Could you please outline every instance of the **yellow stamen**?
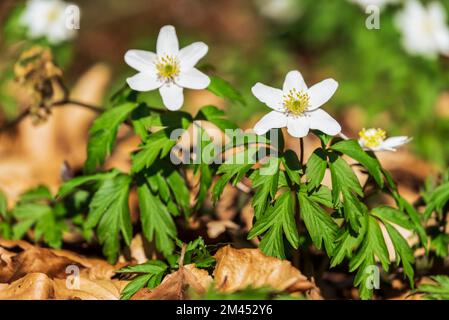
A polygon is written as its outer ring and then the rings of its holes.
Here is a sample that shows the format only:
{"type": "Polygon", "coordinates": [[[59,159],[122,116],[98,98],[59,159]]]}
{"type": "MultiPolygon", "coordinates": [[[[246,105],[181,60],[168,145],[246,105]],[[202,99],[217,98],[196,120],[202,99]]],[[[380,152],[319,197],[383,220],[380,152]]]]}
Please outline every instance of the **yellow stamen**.
{"type": "Polygon", "coordinates": [[[303,91],[299,91],[299,92],[295,89],[291,89],[287,95],[284,95],[284,101],[283,103],[287,113],[291,114],[295,116],[299,116],[303,114],[307,109],[309,105],[309,95],[303,91]]]}
{"type": "Polygon", "coordinates": [[[47,15],[47,20],[51,22],[53,22],[57,20],[59,16],[59,10],[55,9],[53,9],[49,11],[47,15]]]}
{"type": "Polygon", "coordinates": [[[386,138],[386,132],[383,130],[379,128],[373,128],[367,129],[363,128],[359,133],[359,135],[360,139],[365,147],[370,148],[374,148],[379,147],[386,138]]]}
{"type": "Polygon", "coordinates": [[[172,81],[179,75],[180,71],[179,62],[177,58],[173,56],[167,55],[164,56],[159,58],[156,63],[156,69],[158,73],[159,77],[164,78],[162,79],[172,81]]]}

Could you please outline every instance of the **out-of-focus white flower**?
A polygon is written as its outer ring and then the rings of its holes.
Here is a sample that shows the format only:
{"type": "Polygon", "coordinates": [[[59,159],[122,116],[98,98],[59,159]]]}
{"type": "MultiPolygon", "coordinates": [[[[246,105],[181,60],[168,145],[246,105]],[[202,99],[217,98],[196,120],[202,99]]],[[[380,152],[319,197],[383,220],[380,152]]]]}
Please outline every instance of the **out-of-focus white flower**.
{"type": "Polygon", "coordinates": [[[256,134],[261,135],[269,131],[270,129],[287,127],[288,133],[294,137],[300,138],[306,136],[310,129],[316,129],[330,135],[337,135],[341,130],[339,123],[323,110],[319,108],[332,97],[338,87],[338,83],[332,79],[326,79],[308,89],[301,74],[299,71],[290,71],[287,75],[284,82],[282,90],[270,87],[261,83],[258,83],[252,87],[252,92],[260,101],[264,103],[273,110],[262,118],[255,126],[254,130],[256,134]]]}
{"type": "Polygon", "coordinates": [[[397,0],[349,0],[350,2],[355,3],[362,7],[364,9],[371,5],[373,5],[379,7],[381,10],[389,4],[397,3],[399,1],[397,0]]]}
{"type": "Polygon", "coordinates": [[[158,89],[162,97],[164,105],[170,110],[177,110],[182,107],[184,99],[183,92],[183,88],[196,89],[203,89],[209,86],[210,80],[208,76],[194,67],[198,61],[206,55],[208,51],[208,46],[202,42],[196,42],[189,45],[180,50],[175,29],[172,25],[163,26],[158,34],[156,53],[140,50],[129,50],[125,55],[125,60],[127,64],[138,71],[139,73],[127,79],[127,83],[133,90],[140,91],[150,91],[158,89]]]}
{"type": "Polygon", "coordinates": [[[44,37],[52,44],[57,44],[72,39],[76,33],[76,29],[67,27],[66,23],[67,19],[67,14],[66,10],[71,4],[65,2],[61,0],[28,0],[23,13],[20,18],[20,23],[27,28],[27,36],[33,39],[44,37]]]}
{"type": "Polygon", "coordinates": [[[292,22],[296,20],[301,16],[302,12],[299,1],[297,0],[255,0],[255,3],[258,8],[261,15],[276,22],[281,23],[288,23],[292,22]]]}
{"type": "Polygon", "coordinates": [[[410,0],[406,2],[403,11],[398,14],[396,18],[396,24],[402,35],[402,42],[407,52],[414,55],[420,55],[430,57],[434,57],[439,54],[449,55],[449,29],[446,23],[446,15],[444,7],[440,3],[436,2],[430,3],[426,8],[419,2],[415,0],[410,0]]]}
{"type": "Polygon", "coordinates": [[[359,133],[359,143],[361,147],[367,150],[376,151],[396,151],[396,147],[397,148],[409,142],[412,138],[405,136],[401,136],[391,137],[387,138],[385,131],[379,128],[371,128],[367,129],[363,128],[359,133]]]}

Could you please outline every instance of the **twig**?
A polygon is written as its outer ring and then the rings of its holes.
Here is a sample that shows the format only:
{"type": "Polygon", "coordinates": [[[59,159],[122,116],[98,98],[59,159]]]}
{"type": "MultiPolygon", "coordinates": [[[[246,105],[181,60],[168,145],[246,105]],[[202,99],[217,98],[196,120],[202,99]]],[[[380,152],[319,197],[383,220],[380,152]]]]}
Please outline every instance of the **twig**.
{"type": "Polygon", "coordinates": [[[179,269],[181,269],[184,265],[184,261],[186,250],[187,245],[184,242],[182,245],[180,256],[178,262],[179,269]]]}
{"type": "Polygon", "coordinates": [[[300,138],[300,160],[301,168],[304,164],[304,139],[302,138],[300,138]]]}

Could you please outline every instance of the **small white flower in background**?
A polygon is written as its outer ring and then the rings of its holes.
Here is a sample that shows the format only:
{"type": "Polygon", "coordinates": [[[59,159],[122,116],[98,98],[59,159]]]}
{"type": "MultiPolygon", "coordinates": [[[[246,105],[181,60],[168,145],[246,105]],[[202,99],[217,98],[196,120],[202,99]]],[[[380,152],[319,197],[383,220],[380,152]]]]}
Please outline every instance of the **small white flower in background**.
{"type": "Polygon", "coordinates": [[[60,0],[28,0],[23,13],[20,18],[20,23],[27,28],[27,36],[33,39],[44,37],[52,44],[57,44],[71,39],[76,35],[76,30],[72,28],[68,28],[66,24],[67,18],[67,14],[66,10],[71,4],[65,2],[60,0]]]}
{"type": "Polygon", "coordinates": [[[261,135],[269,131],[270,129],[287,127],[288,133],[294,137],[300,138],[306,136],[310,129],[317,129],[329,135],[337,135],[341,130],[339,123],[323,110],[319,108],[332,97],[338,87],[338,83],[332,79],[327,79],[308,88],[304,81],[303,77],[299,71],[290,71],[287,75],[284,82],[282,90],[274,88],[258,83],[252,87],[252,92],[260,101],[264,103],[273,110],[262,118],[255,126],[254,130],[256,134],[261,135]]]}
{"type": "Polygon", "coordinates": [[[429,57],[434,57],[440,54],[449,55],[449,29],[446,23],[446,13],[444,8],[439,2],[432,2],[426,8],[419,2],[414,0],[407,1],[403,10],[396,17],[396,24],[402,35],[402,41],[407,53],[415,55],[421,55],[429,57]]]}
{"type": "Polygon", "coordinates": [[[348,0],[351,2],[357,4],[364,9],[371,5],[373,5],[378,7],[381,9],[382,9],[388,5],[391,4],[396,3],[399,1],[397,0],[348,0]]]}
{"type": "Polygon", "coordinates": [[[295,0],[255,0],[255,3],[258,8],[261,15],[276,22],[281,23],[288,23],[292,22],[296,20],[301,16],[302,12],[299,1],[295,0]]]}
{"type": "Polygon", "coordinates": [[[164,104],[168,109],[173,111],[181,108],[184,101],[183,88],[196,89],[204,89],[208,87],[210,83],[209,77],[194,67],[199,60],[205,56],[208,51],[208,46],[202,42],[195,42],[185,47],[180,50],[175,29],[172,25],[163,26],[158,34],[156,53],[140,50],[129,50],[125,55],[125,60],[127,64],[138,71],[139,73],[127,79],[127,83],[133,90],[140,91],[150,91],[159,89],[164,104]]]}
{"type": "Polygon", "coordinates": [[[379,128],[373,128],[365,129],[359,132],[359,143],[361,147],[367,150],[376,151],[396,151],[396,147],[397,148],[409,142],[412,138],[405,136],[401,136],[391,137],[387,138],[385,131],[379,128]]]}

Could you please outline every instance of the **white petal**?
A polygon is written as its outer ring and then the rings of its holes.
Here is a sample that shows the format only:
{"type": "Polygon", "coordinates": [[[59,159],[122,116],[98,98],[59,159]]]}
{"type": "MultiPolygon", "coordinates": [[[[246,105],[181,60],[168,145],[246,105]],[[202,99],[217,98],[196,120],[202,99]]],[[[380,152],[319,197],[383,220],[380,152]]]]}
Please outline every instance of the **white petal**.
{"type": "Polygon", "coordinates": [[[301,116],[299,117],[289,117],[288,119],[287,126],[287,130],[290,135],[294,137],[299,138],[305,137],[308,133],[310,128],[310,118],[306,116],[301,116]]]}
{"type": "Polygon", "coordinates": [[[283,91],[260,83],[256,83],[252,88],[252,92],[255,97],[259,100],[264,103],[271,108],[278,111],[283,111],[283,91]]]}
{"type": "Polygon", "coordinates": [[[314,85],[308,90],[309,98],[309,106],[308,110],[313,110],[321,106],[329,100],[333,95],[338,88],[338,84],[335,80],[331,79],[326,79],[314,85]]]}
{"type": "Polygon", "coordinates": [[[147,73],[143,73],[141,72],[131,77],[126,80],[131,89],[138,91],[149,91],[154,90],[160,87],[161,86],[161,82],[154,77],[147,73]]]}
{"type": "Polygon", "coordinates": [[[208,47],[205,43],[201,42],[196,42],[187,46],[180,50],[178,56],[181,66],[181,70],[187,70],[195,66],[198,61],[206,55],[208,51],[208,47]]]}
{"type": "Polygon", "coordinates": [[[326,134],[331,135],[335,135],[341,132],[341,127],[337,121],[328,114],[328,113],[321,109],[317,109],[307,113],[310,117],[310,128],[319,130],[326,134]]]}
{"type": "Polygon", "coordinates": [[[283,92],[287,94],[290,90],[295,89],[298,91],[302,91],[307,90],[307,85],[306,85],[302,75],[299,71],[295,70],[294,71],[290,71],[286,76],[283,86],[283,92]]]}
{"type": "Polygon", "coordinates": [[[170,25],[165,25],[167,26],[162,27],[159,33],[157,41],[157,56],[170,55],[177,55],[179,50],[179,45],[177,35],[174,27],[170,25]]]}
{"type": "Polygon", "coordinates": [[[167,108],[169,110],[174,111],[178,110],[182,107],[184,100],[183,92],[183,88],[175,84],[167,84],[159,88],[159,91],[161,95],[164,104],[167,108]]]}
{"type": "Polygon", "coordinates": [[[124,58],[126,63],[133,68],[141,72],[150,72],[155,71],[154,62],[157,57],[155,53],[147,51],[141,50],[130,50],[126,52],[124,58]]]}
{"type": "Polygon", "coordinates": [[[192,89],[204,89],[208,87],[210,83],[210,80],[208,76],[202,72],[195,68],[191,68],[190,70],[182,72],[181,73],[176,81],[177,84],[182,87],[192,89]]]}
{"type": "Polygon", "coordinates": [[[254,132],[258,135],[262,135],[269,131],[270,129],[277,128],[282,128],[286,126],[287,124],[287,117],[285,114],[275,111],[271,111],[259,120],[254,127],[254,132]]]}
{"type": "Polygon", "coordinates": [[[396,137],[392,137],[388,138],[382,143],[381,147],[385,149],[388,149],[395,150],[395,148],[399,147],[407,143],[412,139],[406,136],[398,136],[396,137]]]}

